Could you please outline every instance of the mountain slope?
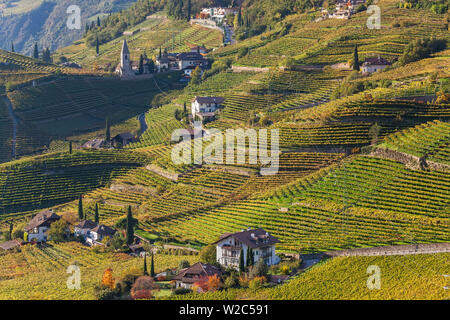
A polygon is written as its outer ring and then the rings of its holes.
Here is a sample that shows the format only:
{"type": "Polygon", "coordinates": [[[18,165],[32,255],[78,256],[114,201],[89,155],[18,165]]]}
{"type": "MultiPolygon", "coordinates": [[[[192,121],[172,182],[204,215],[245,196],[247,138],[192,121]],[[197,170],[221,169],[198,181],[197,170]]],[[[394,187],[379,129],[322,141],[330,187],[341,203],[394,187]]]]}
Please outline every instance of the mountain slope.
{"type": "Polygon", "coordinates": [[[90,17],[102,13],[106,14],[112,11],[116,11],[132,4],[136,0],[55,0],[42,2],[39,6],[30,8],[28,12],[0,17],[0,48],[11,49],[11,42],[14,42],[15,50],[28,54],[32,53],[34,43],[38,42],[40,48],[45,47],[49,47],[52,51],[59,47],[68,45],[82,37],[84,33],[84,26],[88,22],[90,17]],[[66,25],[69,14],[65,13],[70,5],[78,5],[81,10],[82,25],[81,30],[69,30],[66,25]]]}

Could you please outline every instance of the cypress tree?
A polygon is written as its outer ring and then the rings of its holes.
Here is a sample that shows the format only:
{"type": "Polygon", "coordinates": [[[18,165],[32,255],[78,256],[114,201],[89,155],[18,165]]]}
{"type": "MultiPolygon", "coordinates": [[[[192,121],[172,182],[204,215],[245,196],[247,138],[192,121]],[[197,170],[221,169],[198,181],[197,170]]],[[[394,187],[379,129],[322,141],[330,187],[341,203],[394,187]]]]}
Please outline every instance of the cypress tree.
{"type": "Polygon", "coordinates": [[[105,134],[105,138],[106,142],[109,142],[111,139],[110,133],[110,129],[109,118],[106,118],[106,122],[105,127],[106,127],[105,134]]]}
{"type": "Polygon", "coordinates": [[[144,72],[144,67],[143,62],[144,58],[142,54],[140,55],[139,66],[139,74],[143,74],[144,72]]]}
{"type": "Polygon", "coordinates": [[[12,240],[13,225],[12,223],[9,223],[9,239],[12,240]]]}
{"type": "Polygon", "coordinates": [[[255,262],[254,261],[254,256],[255,258],[254,252],[252,249],[251,251],[250,266],[254,266],[255,262]]]}
{"type": "Polygon", "coordinates": [[[358,48],[356,44],[354,49],[353,66],[353,70],[359,71],[360,70],[359,63],[358,52],[358,48]]]}
{"type": "Polygon", "coordinates": [[[84,216],[83,209],[82,196],[81,194],[79,198],[78,209],[78,216],[80,221],[83,220],[84,216]]]}
{"type": "Polygon", "coordinates": [[[144,276],[148,276],[147,266],[146,255],[145,253],[144,257],[144,261],[143,272],[144,276]]]}
{"type": "Polygon", "coordinates": [[[192,12],[192,7],[191,0],[188,0],[187,7],[187,21],[190,21],[191,20],[192,12]]]}
{"type": "Polygon", "coordinates": [[[71,142],[70,140],[69,145],[69,154],[72,154],[73,150],[72,140],[71,142]]]}
{"type": "Polygon", "coordinates": [[[95,223],[99,223],[99,212],[98,205],[97,202],[95,206],[94,221],[95,223]]]}
{"type": "Polygon", "coordinates": [[[132,213],[131,206],[129,206],[128,209],[127,219],[126,234],[126,243],[129,245],[133,244],[134,240],[134,229],[132,213]]]}
{"type": "Polygon", "coordinates": [[[99,40],[97,35],[96,42],[96,54],[99,55],[99,40]]]}
{"type": "Polygon", "coordinates": [[[39,54],[38,45],[39,44],[35,43],[34,48],[33,56],[35,59],[39,59],[39,54]]]}
{"type": "Polygon", "coordinates": [[[238,27],[242,26],[243,22],[242,15],[242,7],[239,7],[237,22],[238,22],[238,27]]]}
{"type": "Polygon", "coordinates": [[[239,270],[240,272],[244,272],[245,270],[244,253],[242,248],[241,248],[239,260],[239,270]]]}
{"type": "Polygon", "coordinates": [[[251,248],[248,248],[247,250],[246,263],[246,267],[249,267],[251,264],[250,265],[251,261],[250,263],[251,259],[251,248]]]}
{"type": "Polygon", "coordinates": [[[100,27],[101,26],[101,22],[99,17],[97,17],[97,26],[100,27]]]}
{"type": "Polygon", "coordinates": [[[155,276],[154,265],[154,255],[152,250],[151,266],[150,271],[150,276],[153,277],[155,276]]]}
{"type": "Polygon", "coordinates": [[[11,52],[15,53],[13,52],[15,52],[14,43],[15,42],[11,42],[11,52]]]}

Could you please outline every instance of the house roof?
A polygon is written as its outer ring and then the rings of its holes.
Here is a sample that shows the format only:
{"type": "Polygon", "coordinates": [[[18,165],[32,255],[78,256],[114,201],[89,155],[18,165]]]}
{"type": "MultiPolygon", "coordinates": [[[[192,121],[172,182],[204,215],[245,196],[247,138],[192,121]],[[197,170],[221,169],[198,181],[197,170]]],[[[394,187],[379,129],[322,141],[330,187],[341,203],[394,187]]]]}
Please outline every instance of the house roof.
{"type": "Polygon", "coordinates": [[[11,240],[0,244],[0,248],[5,250],[9,250],[16,247],[21,246],[21,242],[20,242],[16,240],[11,240]]]}
{"type": "Polygon", "coordinates": [[[213,104],[211,103],[220,104],[222,103],[226,100],[222,97],[204,97],[196,96],[194,99],[194,101],[196,101],[201,104],[213,104]]]}
{"type": "Polygon", "coordinates": [[[42,211],[35,216],[33,218],[25,228],[25,231],[29,232],[28,231],[40,226],[48,226],[53,222],[60,219],[61,217],[53,212],[54,211],[44,210],[46,211],[42,211]]]}
{"type": "Polygon", "coordinates": [[[388,61],[384,59],[379,56],[377,57],[366,58],[363,64],[363,65],[367,66],[374,65],[390,65],[392,64],[388,61]]]}
{"type": "Polygon", "coordinates": [[[94,139],[89,141],[88,141],[82,145],[82,148],[99,148],[104,143],[104,139],[94,139]]]}
{"type": "Polygon", "coordinates": [[[97,227],[98,224],[90,220],[85,220],[79,223],[79,224],[75,226],[76,228],[85,229],[92,229],[96,227],[97,227]]]}
{"type": "Polygon", "coordinates": [[[281,242],[279,240],[261,228],[257,229],[250,229],[236,233],[230,234],[226,234],[217,241],[215,243],[219,242],[230,237],[234,237],[235,238],[249,247],[253,249],[261,247],[270,246],[276,243],[281,242]]]}
{"type": "Polygon", "coordinates": [[[101,225],[99,225],[92,229],[92,232],[94,232],[100,235],[107,236],[113,236],[116,232],[117,231],[107,226],[103,225],[99,224],[101,225]]]}
{"type": "Polygon", "coordinates": [[[196,52],[184,52],[178,54],[177,57],[178,60],[204,60],[204,56],[196,52]]]}
{"type": "Polygon", "coordinates": [[[216,275],[220,276],[222,274],[221,269],[215,266],[199,262],[186,269],[182,269],[177,276],[174,277],[173,280],[177,280],[186,283],[193,283],[197,282],[200,278],[205,277],[216,275]]]}

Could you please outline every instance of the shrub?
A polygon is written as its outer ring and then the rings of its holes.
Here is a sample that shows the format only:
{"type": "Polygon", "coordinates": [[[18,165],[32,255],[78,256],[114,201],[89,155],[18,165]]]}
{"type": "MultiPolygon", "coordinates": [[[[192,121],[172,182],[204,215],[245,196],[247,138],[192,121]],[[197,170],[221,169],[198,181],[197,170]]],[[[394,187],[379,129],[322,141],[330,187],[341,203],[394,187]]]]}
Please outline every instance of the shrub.
{"type": "Polygon", "coordinates": [[[178,288],[174,290],[174,294],[177,295],[182,295],[192,293],[192,290],[184,288],[178,288]]]}

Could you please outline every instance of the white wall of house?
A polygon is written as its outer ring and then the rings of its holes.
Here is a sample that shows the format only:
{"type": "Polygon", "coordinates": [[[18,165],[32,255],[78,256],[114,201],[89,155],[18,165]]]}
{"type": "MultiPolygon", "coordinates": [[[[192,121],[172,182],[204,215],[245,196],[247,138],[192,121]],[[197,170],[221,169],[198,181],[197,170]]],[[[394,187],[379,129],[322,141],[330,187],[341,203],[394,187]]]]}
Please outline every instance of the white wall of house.
{"type": "Polygon", "coordinates": [[[47,227],[37,227],[39,228],[35,228],[29,232],[28,233],[28,241],[36,240],[37,242],[47,241],[47,233],[46,233],[49,228],[47,227]]]}
{"type": "Polygon", "coordinates": [[[386,65],[374,65],[364,66],[363,64],[362,68],[362,72],[365,73],[371,73],[379,71],[384,69],[388,66],[386,65]]]}
{"type": "MultiPolygon", "coordinates": [[[[247,262],[247,254],[248,246],[239,242],[239,241],[232,237],[230,237],[221,241],[217,243],[216,250],[216,256],[217,262],[224,266],[230,266],[237,267],[239,266],[240,252],[240,247],[242,247],[244,256],[244,264],[248,263],[247,262]],[[228,245],[229,246],[236,247],[236,249],[230,250],[224,249],[223,247],[228,245]]],[[[267,265],[272,265],[280,263],[280,258],[276,254],[275,249],[275,245],[271,246],[257,248],[253,250],[254,254],[255,263],[264,255],[264,260],[267,265]]]]}
{"type": "Polygon", "coordinates": [[[211,112],[215,112],[218,108],[218,105],[216,104],[200,104],[197,100],[193,102],[191,106],[192,114],[194,115],[197,113],[211,112]]]}

